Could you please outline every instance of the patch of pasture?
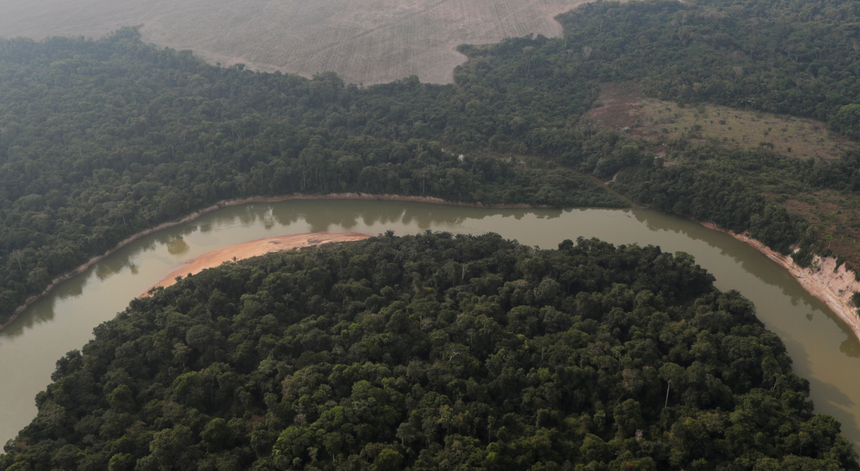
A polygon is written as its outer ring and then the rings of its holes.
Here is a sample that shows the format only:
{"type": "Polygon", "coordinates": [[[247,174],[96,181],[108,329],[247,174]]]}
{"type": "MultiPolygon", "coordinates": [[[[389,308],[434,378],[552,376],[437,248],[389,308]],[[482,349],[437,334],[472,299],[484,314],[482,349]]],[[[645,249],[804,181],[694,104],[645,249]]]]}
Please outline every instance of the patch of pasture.
{"type": "Polygon", "coordinates": [[[635,84],[602,84],[599,106],[589,111],[588,117],[606,127],[626,130],[653,143],[659,155],[666,149],[677,149],[689,145],[711,144],[750,149],[765,148],[788,157],[801,159],[818,158],[828,160],[838,159],[848,150],[857,148],[858,144],[839,134],[827,130],[825,123],[816,120],[708,104],[681,106],[672,102],[643,97],[635,84]]]}

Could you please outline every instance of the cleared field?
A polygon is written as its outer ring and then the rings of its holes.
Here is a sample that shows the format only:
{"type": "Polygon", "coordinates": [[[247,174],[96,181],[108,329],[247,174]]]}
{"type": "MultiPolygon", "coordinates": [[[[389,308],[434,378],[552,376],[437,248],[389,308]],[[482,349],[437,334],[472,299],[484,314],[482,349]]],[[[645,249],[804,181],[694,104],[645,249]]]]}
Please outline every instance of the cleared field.
{"type": "Polygon", "coordinates": [[[460,44],[483,44],[532,33],[550,37],[561,35],[561,26],[552,17],[585,2],[585,0],[251,0],[241,2],[218,0],[122,0],[0,0],[0,36],[10,37],[23,36],[38,39],[53,35],[98,37],[123,26],[142,25],[141,32],[145,41],[181,50],[190,49],[208,61],[229,65],[240,63],[258,70],[278,70],[310,76],[317,72],[334,71],[348,82],[368,84],[387,82],[415,74],[422,82],[447,83],[453,80],[452,69],[466,59],[453,49],[460,44]]]}
{"type": "Polygon", "coordinates": [[[812,226],[817,228],[818,239],[825,241],[825,247],[831,248],[835,253],[843,255],[849,263],[856,267],[860,266],[860,221],[857,217],[860,212],[860,198],[852,193],[824,190],[799,194],[792,198],[788,198],[784,203],[787,208],[798,213],[809,221],[812,226]]]}
{"type": "Polygon", "coordinates": [[[591,110],[587,116],[605,126],[616,129],[629,128],[628,132],[654,142],[659,150],[670,142],[682,138],[694,144],[709,143],[745,148],[757,148],[764,147],[788,157],[806,159],[813,157],[828,160],[840,158],[846,150],[858,148],[858,144],[841,135],[828,131],[825,124],[814,120],[754,111],[748,111],[716,105],[705,105],[680,107],[675,103],[642,97],[635,85],[614,83],[601,85],[600,107],[591,110]]]}

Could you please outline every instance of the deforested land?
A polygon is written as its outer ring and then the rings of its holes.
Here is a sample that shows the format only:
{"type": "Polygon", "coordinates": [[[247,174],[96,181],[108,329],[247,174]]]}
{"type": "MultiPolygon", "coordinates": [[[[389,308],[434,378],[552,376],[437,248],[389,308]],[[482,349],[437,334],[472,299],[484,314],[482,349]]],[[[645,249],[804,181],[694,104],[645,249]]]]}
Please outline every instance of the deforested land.
{"type": "Polygon", "coordinates": [[[340,0],[307,1],[291,0],[276,2],[253,0],[248,2],[204,1],[169,2],[160,0],[146,0],[138,2],[33,0],[1,0],[0,36],[42,38],[56,35],[98,37],[128,25],[139,25],[143,41],[180,50],[189,50],[212,63],[231,65],[241,63],[256,70],[289,72],[309,77],[316,73],[334,71],[347,82],[369,84],[382,83],[415,75],[424,83],[449,83],[453,81],[453,69],[468,58],[454,50],[458,45],[494,43],[504,38],[531,34],[555,37],[562,35],[562,27],[553,17],[580,4],[586,0],[442,0],[377,0],[372,2],[340,0]]]}

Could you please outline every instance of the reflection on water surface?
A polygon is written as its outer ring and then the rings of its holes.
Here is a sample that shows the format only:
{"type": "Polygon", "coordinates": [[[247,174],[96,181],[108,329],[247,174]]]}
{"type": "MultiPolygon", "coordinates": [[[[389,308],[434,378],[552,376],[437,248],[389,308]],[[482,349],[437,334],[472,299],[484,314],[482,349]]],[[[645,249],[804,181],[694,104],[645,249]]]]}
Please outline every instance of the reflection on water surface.
{"type": "Polygon", "coordinates": [[[555,209],[515,209],[497,210],[386,201],[304,201],[269,204],[252,204],[217,210],[189,223],[144,237],[121,249],[35,303],[15,322],[0,333],[0,395],[5,401],[0,410],[0,444],[12,437],[35,416],[34,396],[48,384],[56,360],[70,350],[79,348],[91,338],[92,328],[124,309],[128,302],[188,260],[215,249],[265,237],[315,231],[380,233],[391,230],[400,235],[428,230],[478,234],[492,231],[529,245],[552,249],[565,239],[597,237],[616,244],[658,245],[667,252],[683,251],[695,256],[698,263],[716,275],[719,289],[737,289],[756,304],[759,318],[783,339],[794,362],[795,372],[810,380],[816,411],[835,415],[843,424],[843,432],[856,443],[860,440],[860,374],[860,346],[851,333],[823,304],[805,292],[786,271],[748,246],[724,234],[709,230],[693,222],[645,210],[555,209]]]}

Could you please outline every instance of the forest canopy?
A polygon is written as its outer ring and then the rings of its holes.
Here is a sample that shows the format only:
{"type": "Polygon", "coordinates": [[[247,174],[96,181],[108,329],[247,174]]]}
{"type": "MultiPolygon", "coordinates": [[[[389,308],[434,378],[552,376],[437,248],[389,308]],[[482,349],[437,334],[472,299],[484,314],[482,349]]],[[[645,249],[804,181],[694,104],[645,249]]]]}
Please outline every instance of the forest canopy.
{"type": "MultiPolygon", "coordinates": [[[[806,381],[793,374],[782,342],[756,320],[752,305],[734,292],[720,293],[689,256],[589,240],[566,241],[556,250],[540,251],[492,236],[472,237],[436,234],[399,238],[389,235],[354,245],[264,258],[207,271],[132,304],[117,319],[97,327],[94,341],[58,361],[53,384],[36,398],[40,415],[11,442],[0,460],[1,470],[298,469],[710,469],[857,469],[856,455],[833,418],[814,414],[806,381]]],[[[600,81],[636,81],[650,95],[686,104],[707,102],[815,118],[856,140],[860,100],[856,1],[653,0],[641,2],[595,2],[558,17],[568,33],[562,38],[509,38],[495,45],[460,47],[471,60],[456,70],[454,85],[422,84],[414,77],[363,89],[326,72],[310,78],[206,65],[191,53],[145,45],[133,27],[100,38],[0,39],[0,325],[28,296],[44,291],[53,278],[112,248],[127,236],[223,200],[252,196],[352,192],[438,197],[463,203],[622,207],[628,204],[589,177],[607,181],[633,201],[753,236],[809,265],[813,253],[829,255],[822,228],[785,204],[800,194],[811,208],[825,196],[856,203],[860,184],[860,153],[831,162],[794,160],[761,150],[745,151],[714,145],[692,148],[684,138],[666,144],[670,167],[623,131],[597,128],[581,118],[596,103],[600,81]]]]}
{"type": "Polygon", "coordinates": [[[808,382],[793,373],[783,343],[756,319],[753,306],[736,292],[721,293],[712,286],[713,277],[684,253],[668,254],[655,247],[615,246],[596,240],[563,241],[557,250],[537,250],[494,235],[466,236],[443,233],[401,237],[390,234],[348,245],[263,257],[207,270],[134,302],[114,319],[96,328],[94,340],[58,361],[52,384],[37,397],[39,416],[5,447],[0,470],[76,469],[81,470],[467,469],[506,470],[591,469],[722,469],[745,470],[858,469],[857,456],[832,417],[813,414],[808,382]]]}
{"type": "Polygon", "coordinates": [[[460,47],[470,60],[456,70],[453,85],[422,84],[414,77],[366,88],[346,83],[330,72],[308,78],[207,65],[191,53],[145,45],[134,28],[125,28],[98,40],[57,37],[38,42],[22,38],[0,40],[0,323],[30,296],[44,291],[54,278],[107,251],[128,236],[220,201],[251,196],[353,192],[437,197],[465,203],[619,207],[629,204],[590,179],[613,180],[632,201],[750,234],[783,254],[800,245],[799,263],[808,264],[813,254],[830,255],[834,230],[846,231],[833,248],[848,263],[860,264],[857,252],[846,245],[860,233],[854,220],[821,223],[829,215],[856,212],[860,187],[860,154],[851,152],[835,162],[803,161],[772,155],[766,148],[742,152],[716,145],[692,150],[685,139],[667,143],[666,157],[681,165],[666,168],[647,145],[618,130],[599,129],[582,118],[598,98],[600,81],[640,82],[648,94],[684,104],[706,102],[817,118],[853,137],[860,97],[854,36],[857,3],[849,0],[765,2],[738,0],[699,0],[685,3],[651,0],[640,2],[595,2],[558,17],[567,30],[564,38],[508,38],[495,45],[460,47]],[[786,204],[817,208],[829,193],[838,210],[799,215],[786,204]]]}
{"type": "MultiPolygon", "coordinates": [[[[329,73],[309,79],[291,75],[259,73],[209,66],[186,51],[161,50],[141,42],[135,29],[126,28],[97,41],[80,38],[53,38],[39,43],[25,39],[0,40],[0,270],[0,324],[30,295],[43,291],[54,278],[99,255],[131,235],[219,201],[250,196],[355,192],[437,197],[466,203],[622,207],[628,204],[580,173],[527,158],[501,159],[466,151],[464,158],[442,146],[468,142],[473,146],[489,138],[472,131],[496,127],[484,119],[512,119],[517,110],[491,109],[466,113],[452,87],[426,85],[410,80],[362,90],[329,73]]],[[[585,111],[594,92],[570,83],[563,108],[574,114],[585,111]]]]}

